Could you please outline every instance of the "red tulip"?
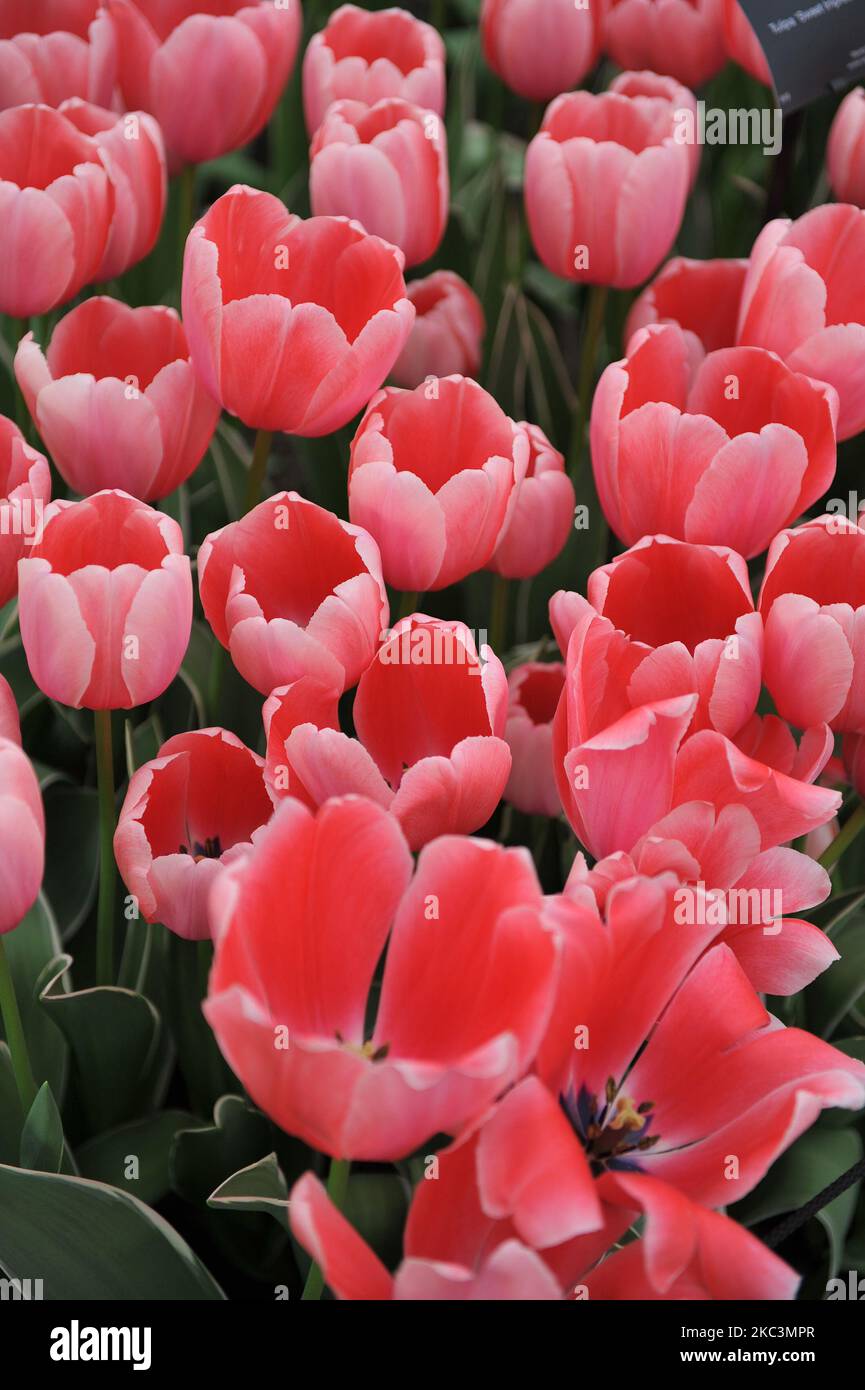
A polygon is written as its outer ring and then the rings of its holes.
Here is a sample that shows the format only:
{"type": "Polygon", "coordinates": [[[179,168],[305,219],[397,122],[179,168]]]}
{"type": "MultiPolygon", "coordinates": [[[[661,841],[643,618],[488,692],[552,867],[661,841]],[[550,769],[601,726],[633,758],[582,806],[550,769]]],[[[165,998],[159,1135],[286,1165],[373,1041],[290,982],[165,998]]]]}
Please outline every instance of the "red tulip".
{"type": "Polygon", "coordinates": [[[523,422],[516,427],[525,431],[529,444],[529,460],[525,477],[516,490],[516,499],[487,568],[507,578],[530,578],[538,574],[556,559],[565,545],[573,523],[575,496],[573,486],[566,472],[564,456],[554,448],[538,426],[523,422]]]}
{"type": "Polygon", "coordinates": [[[6,678],[0,675],[0,738],[21,746],[21,733],[18,709],[14,694],[6,678]]]}
{"type": "Polygon", "coordinates": [[[314,436],[330,433],[347,423],[380,387],[405,344],[415,313],[405,294],[400,252],[343,218],[296,218],[274,196],[237,185],[220,198],[193,228],[186,245],[182,293],[183,315],[193,364],[211,396],[251,427],[314,436]]]}
{"type": "Polygon", "coordinates": [[[28,444],[16,425],[4,416],[0,416],[0,606],[8,603],[16,594],[18,581],[17,568],[19,560],[41,537],[45,509],[51,498],[51,474],[46,458],[28,444]]]}
{"type": "Polygon", "coordinates": [[[835,475],[835,421],[838,405],[834,389],[793,370],[772,353],[755,347],[715,350],[692,368],[694,345],[675,324],[642,329],[630,340],[627,356],[605,370],[593,399],[590,431],[593,468],[601,504],[613,530],[628,544],[651,532],[696,542],[731,546],[749,558],[764,551],[780,528],[789,524],[825,492],[835,475]]]}
{"type": "Polygon", "coordinates": [[[512,754],[512,768],[503,796],[506,801],[525,814],[555,816],[562,814],[553,766],[552,743],[552,724],[564,684],[565,666],[560,663],[529,662],[513,668],[508,678],[509,703],[505,737],[512,754]]]}
{"type": "Polygon", "coordinates": [[[301,30],[300,0],[222,0],[216,5],[198,0],[106,0],[116,33],[120,84],[126,105],[148,111],[156,118],[164,134],[171,171],[231,152],[248,143],[262,130],[275,109],[295,61],[301,30]]]}
{"type": "Polygon", "coordinates": [[[650,325],[673,323],[682,330],[688,345],[690,358],[695,371],[705,353],[735,346],[740,299],[748,264],[746,260],[693,260],[676,256],[667,262],[655,278],[633,303],[628,315],[623,336],[623,345],[626,350],[637,331],[650,325]]]}
{"type": "Polygon", "coordinates": [[[331,13],[325,28],[311,38],[303,59],[303,100],[308,133],[313,136],[333,103],[348,98],[371,106],[384,99],[398,98],[444,116],[445,104],[445,48],[438,30],[402,9],[393,8],[371,13],[348,3],[331,13]]]}
{"type": "Polygon", "coordinates": [[[417,314],[407,342],[390,375],[394,384],[410,390],[431,378],[452,375],[476,376],[480,368],[485,321],[481,302],[463,279],[452,271],[439,270],[424,278],[407,283],[406,293],[417,314]]]}
{"type": "Polygon", "coordinates": [[[0,112],[0,311],[18,318],[41,314],[70,299],[97,274],[103,258],[114,211],[114,191],[96,143],[76,129],[69,119],[46,106],[24,105],[0,112]]]}
{"type": "Polygon", "coordinates": [[[183,552],[183,536],[175,520],[120,491],[102,491],[81,502],[55,501],[46,510],[43,537],[30,556],[19,562],[19,617],[21,634],[31,675],[46,695],[69,706],[95,709],[131,708],[160,696],[177,674],[189,642],[192,614],[192,590],[189,558],[183,552]]]}
{"type": "Polygon", "coordinates": [[[525,175],[526,212],[534,245],[546,268],[565,279],[629,288],[648,278],[668,253],[680,226],[693,168],[691,148],[675,140],[675,102],[619,90],[598,94],[582,91],[562,95],[548,108],[539,133],[528,147],[525,175]]]}
{"type": "Polygon", "coordinates": [[[372,659],[390,614],[376,544],[365,532],[293,492],[280,492],[261,503],[240,520],[208,535],[197,554],[201,600],[208,622],[246,680],[264,694],[306,675],[340,692],[353,686],[372,659]]]}
{"type": "Polygon", "coordinates": [[[387,1161],[405,1156],[436,1133],[458,1134],[528,1068],[547,1022],[556,980],[557,953],[533,865],[527,853],[478,840],[443,837],[422,851],[411,885],[411,857],[398,826],[388,813],[361,797],[330,800],[314,817],[293,798],[282,804],[248,856],[228,867],[211,902],[216,952],[204,1011],[228,1062],[253,1098],[283,1129],[330,1155],[387,1161]],[[370,986],[385,944],[389,945],[375,1024],[369,1038],[364,1024],[370,986]]]}
{"type": "Polygon", "coordinates": [[[768,86],[772,85],[771,73],[764,53],[751,24],[738,0],[723,0],[723,16],[724,38],[728,55],[748,73],[768,86]]]}
{"type": "Polygon", "coordinates": [[[522,480],[528,466],[529,444],[525,431],[515,426],[488,393],[473,381],[458,377],[431,380],[410,392],[387,387],[371,400],[352,443],[349,473],[349,512],[352,520],[372,533],[381,549],[384,576],[395,588],[423,592],[445,588],[488,564],[514,503],[515,486],[522,480]]]}
{"type": "Polygon", "coordinates": [[[482,46],[487,63],[506,85],[530,101],[546,101],[579,85],[597,62],[600,39],[600,6],[593,0],[578,4],[571,0],[483,0],[480,19],[482,46]]]}
{"type": "Polygon", "coordinates": [[[612,0],[603,13],[602,41],[605,51],[622,69],[645,69],[671,76],[691,88],[700,86],[718,73],[726,61],[722,16],[723,0],[612,0]]]}
{"type": "Polygon", "coordinates": [[[173,736],[161,747],[156,758],[138,768],[131,777],[114,838],[114,853],[125,885],[138,900],[145,921],[157,921],[186,940],[209,937],[208,898],[225,867],[250,849],[257,830],[269,820],[273,807],[263,782],[263,760],[227,730],[210,728],[173,736]]]}
{"type": "Polygon", "coordinates": [[[865,255],[865,212],[847,204],[823,204],[792,223],[782,218],[766,225],[754,244],[742,296],[738,342],[765,347],[779,354],[791,369],[831,384],[839,394],[838,438],[844,440],[865,429],[865,308],[861,301],[858,278],[850,271],[865,255]]]}
{"type": "Polygon", "coordinates": [[[828,139],[826,155],[829,180],[833,193],[839,202],[854,204],[861,208],[865,205],[865,91],[861,86],[849,91],[836,112],[828,139]]]}
{"type": "Polygon", "coordinates": [[[205,453],[219,417],[219,409],[199,383],[189,361],[184,331],[175,310],[161,306],[134,308],[108,297],[92,297],[69,312],[56,326],[45,356],[31,333],[21,340],[15,360],[16,376],[35,423],[59,471],[71,488],[84,495],[106,488],[119,487],[145,501],[167,496],[191,475],[205,453]]]}
{"type": "Polygon", "coordinates": [[[442,239],[448,218],[449,192],[446,140],[443,121],[437,114],[393,97],[369,107],[358,101],[340,101],[330,107],[313,140],[310,152],[310,200],[314,215],[346,215],[359,221],[368,231],[401,248],[407,265],[419,264],[434,254],[442,239]]]}
{"type": "Polygon", "coordinates": [[[339,732],[334,694],[308,679],[274,691],[263,712],[267,741],[267,780],[273,794],[295,796],[314,809],[332,796],[357,793],[392,811],[414,851],[444,833],[469,833],[483,826],[495,810],[507,781],[511,760],[504,738],[507,700],[506,680],[500,661],[486,646],[478,652],[471,634],[463,625],[415,615],[398,623],[360,679],[353,712],[358,740],[339,732]]]}
{"type": "Polygon", "coordinates": [[[116,61],[114,33],[107,15],[101,8],[101,0],[40,0],[4,0],[0,7],[0,102],[4,108],[30,103],[41,103],[56,107],[69,97],[80,97],[104,105],[109,104],[113,95],[116,61]]]}
{"type": "Polygon", "coordinates": [[[19,924],[37,898],[43,877],[45,836],[44,815],[38,780],[32,764],[16,742],[0,736],[0,935],[10,931],[19,924]]]}

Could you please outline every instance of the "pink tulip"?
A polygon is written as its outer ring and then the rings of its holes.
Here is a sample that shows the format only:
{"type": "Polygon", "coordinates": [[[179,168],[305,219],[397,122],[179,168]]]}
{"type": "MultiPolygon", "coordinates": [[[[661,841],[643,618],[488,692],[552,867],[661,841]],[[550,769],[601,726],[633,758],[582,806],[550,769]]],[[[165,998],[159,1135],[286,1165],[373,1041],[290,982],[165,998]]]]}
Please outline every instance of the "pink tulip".
{"type": "Polygon", "coordinates": [[[40,103],[55,107],[68,98],[78,96],[105,106],[111,102],[114,90],[116,59],[114,32],[100,0],[23,0],[5,0],[0,6],[0,103],[4,108],[31,103],[40,103]]]}
{"type": "Polygon", "coordinates": [[[640,329],[651,325],[672,323],[681,328],[688,344],[690,358],[695,370],[706,353],[735,346],[740,298],[748,263],[744,260],[693,260],[676,256],[667,262],[655,278],[633,303],[628,315],[623,336],[623,345],[626,351],[632,338],[640,329]]]}
{"type": "Polygon", "coordinates": [[[18,744],[4,737],[0,737],[0,936],[17,926],[35,902],[40,889],[44,868],[45,826],[42,800],[38,780],[32,765],[18,744]]]}
{"type": "Polygon", "coordinates": [[[13,692],[6,678],[0,675],[0,738],[16,744],[20,747],[22,742],[18,706],[13,692]]]}
{"type": "Polygon", "coordinates": [[[44,313],[70,298],[96,276],[104,255],[114,210],[114,190],[95,141],[80,132],[67,118],[47,106],[24,105],[0,112],[0,312],[22,318],[44,313]]]}
{"type": "Polygon", "coordinates": [[[198,575],[203,610],[220,643],[228,649],[241,675],[264,694],[305,675],[340,692],[353,686],[373,658],[383,629],[387,627],[389,608],[376,544],[366,532],[292,492],[280,492],[262,502],[241,519],[207,536],[198,553],[198,575]]]}
{"type": "Polygon", "coordinates": [[[331,13],[325,28],[311,38],[303,60],[303,100],[308,133],[313,136],[333,103],[346,99],[359,101],[371,106],[384,99],[397,98],[444,116],[445,106],[445,47],[439,32],[404,9],[393,8],[371,13],[348,3],[331,13]]]}
{"type": "Polygon", "coordinates": [[[173,736],[161,747],[156,758],[138,768],[131,777],[114,838],[114,851],[121,876],[147,922],[159,922],[182,938],[198,940],[209,937],[208,898],[225,867],[250,850],[257,830],[269,820],[273,807],[263,781],[263,760],[227,730],[210,728],[173,736]]]}
{"type": "Polygon", "coordinates": [[[191,0],[106,0],[117,37],[119,80],[126,106],[148,111],[157,119],[165,138],[171,172],[231,152],[248,143],[263,129],[275,109],[295,61],[302,24],[300,0],[222,0],[217,4],[191,0]]]}
{"type": "Polygon", "coordinates": [[[674,104],[657,98],[611,91],[597,95],[583,90],[558,97],[548,109],[539,132],[528,148],[525,175],[526,210],[534,246],[547,269],[566,279],[628,289],[644,281],[668,254],[680,226],[693,167],[689,147],[676,141],[674,104]]]}
{"type": "Polygon", "coordinates": [[[603,14],[602,41],[606,53],[623,69],[646,69],[672,77],[692,88],[699,87],[717,74],[726,62],[722,16],[723,0],[611,0],[603,14]]]}
{"type": "Polygon", "coordinates": [[[525,477],[516,489],[516,499],[487,568],[505,577],[522,579],[534,577],[555,560],[565,545],[573,523],[575,498],[573,486],[565,470],[565,458],[551,444],[539,427],[523,421],[517,428],[525,431],[529,444],[529,460],[525,477]]]}
{"type": "Polygon", "coordinates": [[[755,242],[742,295],[738,337],[739,343],[760,346],[778,353],[791,369],[835,386],[840,400],[838,439],[845,440],[865,429],[865,308],[861,303],[858,279],[850,270],[865,254],[865,212],[848,204],[825,204],[812,210],[794,222],[782,219],[767,223],[755,242]]]}
{"type": "Polygon", "coordinates": [[[129,112],[122,116],[78,99],[62,103],[61,111],[77,128],[94,139],[114,188],[115,205],[104,256],[95,277],[99,281],[107,281],[120,275],[148,255],[155,245],[162,225],[167,193],[164,147],[160,130],[155,121],[144,112],[129,112]]]}
{"type": "Polygon", "coordinates": [[[183,317],[194,367],[212,397],[251,427],[314,436],[330,433],[347,423],[380,387],[403,348],[414,318],[414,309],[405,296],[401,252],[342,218],[299,219],[272,195],[237,185],[216,201],[190,233],[185,252],[182,294],[183,317]]]}
{"type": "Polygon", "coordinates": [[[792,369],[773,353],[756,347],[715,350],[693,367],[694,344],[677,325],[667,324],[641,329],[629,342],[627,357],[605,369],[593,399],[590,431],[592,462],[601,505],[613,530],[628,544],[649,533],[660,533],[700,543],[729,545],[748,558],[764,551],[778,530],[790,523],[825,492],[834,477],[836,460],[835,426],[838,404],[835,389],[792,369]]]}
{"type": "Polygon", "coordinates": [[[608,91],[634,99],[644,99],[648,111],[654,110],[662,123],[671,118],[675,142],[685,148],[689,159],[691,187],[696,182],[701,157],[701,146],[695,137],[698,112],[697,100],[693,92],[673,77],[661,75],[653,71],[623,71],[611,80],[608,91]]]}
{"type": "Polygon", "coordinates": [[[552,724],[564,684],[565,666],[560,663],[529,662],[513,668],[508,678],[509,705],[505,736],[512,758],[512,768],[503,796],[504,800],[525,814],[555,817],[561,814],[561,804],[556,785],[552,749],[552,724]]]}
{"type": "Polygon", "coordinates": [[[35,423],[59,471],[71,488],[84,495],[106,488],[120,487],[144,502],[167,496],[191,475],[205,453],[219,418],[219,409],[199,383],[190,364],[182,326],[175,310],[161,306],[134,308],[108,297],[92,297],[69,312],[56,326],[45,356],[30,332],[21,342],[15,360],[16,376],[35,423]]]}
{"type": "Polygon", "coordinates": [[[482,46],[487,63],[506,85],[521,96],[532,101],[546,101],[581,84],[597,61],[600,38],[600,5],[594,0],[586,4],[575,4],[573,0],[483,0],[480,19],[482,46]]]}
{"type": "Polygon", "coordinates": [[[865,205],[865,90],[860,86],[849,92],[838,108],[829,135],[826,154],[829,180],[833,193],[839,202],[854,204],[861,208],[865,205]]]}
{"type": "Polygon", "coordinates": [[[771,73],[764,53],[758,41],[753,28],[738,0],[723,0],[723,16],[724,38],[728,55],[754,78],[768,86],[772,85],[771,73]]]}
{"type": "Polygon", "coordinates": [[[76,708],[103,709],[131,708],[157,698],[177,675],[189,641],[192,616],[192,590],[189,558],[184,553],[181,529],[173,519],[120,491],[102,491],[81,502],[57,501],[47,507],[42,541],[19,564],[19,622],[31,676],[48,697],[76,708]]]}
{"type": "Polygon", "coordinates": [[[7,603],[16,595],[18,580],[17,568],[19,559],[40,539],[45,509],[51,498],[51,474],[46,458],[28,444],[16,425],[4,416],[0,416],[0,606],[7,603]]]}
{"type": "Polygon", "coordinates": [[[390,375],[391,381],[401,387],[412,389],[431,378],[452,375],[476,376],[480,367],[485,324],[483,309],[477,297],[463,279],[452,271],[441,270],[407,284],[406,293],[416,312],[416,317],[407,342],[390,375]]]}
{"type": "Polygon", "coordinates": [[[440,243],[448,220],[449,185],[444,124],[437,114],[392,97],[369,107],[357,101],[340,101],[330,107],[311,144],[310,199],[314,215],[348,216],[360,222],[367,231],[401,248],[407,265],[419,264],[433,255],[440,243]]]}
{"type": "Polygon", "coordinates": [[[370,532],[380,546],[384,579],[397,588],[420,593],[445,588],[488,564],[514,503],[515,489],[526,473],[530,450],[526,432],[515,426],[488,393],[475,382],[457,376],[429,381],[410,392],[387,387],[371,400],[352,443],[349,473],[349,513],[353,521],[370,532]]]}

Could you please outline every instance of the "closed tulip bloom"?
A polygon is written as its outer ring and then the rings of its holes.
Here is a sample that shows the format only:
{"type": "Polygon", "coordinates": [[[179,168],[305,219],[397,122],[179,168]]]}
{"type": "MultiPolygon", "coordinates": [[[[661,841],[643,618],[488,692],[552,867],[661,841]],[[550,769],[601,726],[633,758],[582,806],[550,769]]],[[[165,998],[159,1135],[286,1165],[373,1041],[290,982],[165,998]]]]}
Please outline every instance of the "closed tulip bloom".
{"type": "Polygon", "coordinates": [[[300,0],[106,0],[117,38],[118,77],[126,107],[148,111],[157,119],[165,138],[171,171],[226,154],[248,143],[262,130],[275,109],[294,64],[302,27],[300,0]]]}
{"type": "Polygon", "coordinates": [[[682,330],[688,344],[690,357],[695,370],[705,353],[735,346],[740,300],[748,263],[741,259],[694,260],[676,256],[669,260],[632,305],[627,318],[623,338],[625,351],[636,331],[649,325],[672,323],[682,330]]]}
{"type": "Polygon", "coordinates": [[[565,667],[562,663],[529,662],[514,668],[508,678],[509,703],[505,737],[511,752],[513,766],[502,798],[524,814],[554,816],[561,814],[561,804],[556,785],[552,752],[552,724],[564,684],[565,667]]]}
{"type": "Polygon", "coordinates": [[[138,768],[130,780],[114,837],[114,852],[122,878],[147,922],[159,922],[182,938],[198,940],[209,937],[208,898],[224,868],[250,849],[255,832],[269,820],[273,809],[263,781],[263,760],[226,729],[207,728],[173,736],[160,749],[156,758],[138,768]]]}
{"type": "Polygon", "coordinates": [[[23,105],[0,112],[0,311],[18,318],[41,314],[71,298],[98,273],[104,255],[114,209],[114,192],[96,144],[56,110],[41,105],[23,105]]]}
{"type": "Polygon", "coordinates": [[[591,0],[579,5],[570,0],[484,0],[480,18],[482,46],[487,63],[506,85],[521,96],[532,101],[546,101],[579,85],[595,65],[599,53],[601,0],[591,0]]]}
{"type": "Polygon", "coordinates": [[[303,101],[308,132],[312,137],[332,103],[348,98],[371,106],[385,98],[398,98],[444,116],[445,106],[445,47],[441,36],[433,26],[422,21],[403,9],[391,8],[371,13],[352,4],[343,5],[331,14],[325,27],[311,38],[303,59],[303,101]]]}
{"type": "Polygon", "coordinates": [[[133,308],[108,297],[91,297],[64,316],[56,326],[45,354],[30,333],[21,341],[15,360],[16,376],[35,423],[57,467],[71,488],[84,495],[116,486],[145,502],[167,496],[189,477],[205,453],[220,415],[218,406],[200,384],[191,365],[182,325],[176,311],[163,306],[133,308]]]}
{"type": "Polygon", "coordinates": [[[551,445],[545,434],[538,426],[523,422],[517,428],[524,430],[529,442],[529,459],[526,474],[516,491],[516,499],[487,568],[505,577],[523,579],[536,576],[557,558],[566,543],[574,518],[575,495],[573,486],[566,472],[564,456],[551,445]]]}
{"type": "Polygon", "coordinates": [[[848,93],[837,110],[829,135],[826,155],[829,181],[837,201],[865,207],[865,89],[858,87],[848,93]]]}
{"type": "Polygon", "coordinates": [[[623,69],[648,69],[660,74],[671,76],[689,87],[699,87],[720,71],[727,59],[723,33],[723,0],[611,0],[603,14],[602,39],[605,52],[623,69]]]}
{"type": "Polygon", "coordinates": [[[834,388],[792,369],[773,353],[757,347],[715,350],[693,367],[694,345],[675,324],[642,329],[630,340],[627,357],[605,369],[593,399],[590,430],[592,461],[600,501],[611,527],[627,544],[653,532],[699,543],[729,545],[748,559],[766,549],[773,537],[819,498],[833,481],[836,463],[835,422],[839,405],[834,388]]]}
{"type": "Polygon", "coordinates": [[[748,17],[737,0],[723,0],[723,16],[724,38],[727,52],[730,58],[752,76],[768,86],[772,85],[771,73],[764,53],[748,17]]]}
{"type": "Polygon", "coordinates": [[[21,746],[21,733],[18,709],[14,694],[8,682],[5,677],[0,676],[0,738],[14,743],[21,746]]]}
{"type": "Polygon", "coordinates": [[[4,416],[0,416],[0,607],[15,596],[18,582],[17,567],[20,559],[40,537],[44,514],[51,497],[51,478],[49,466],[44,456],[29,445],[16,425],[4,416]]]}
{"type": "Polygon", "coordinates": [[[486,565],[490,560],[513,503],[515,489],[528,468],[529,444],[525,431],[515,426],[488,393],[475,382],[457,376],[425,383],[410,392],[388,387],[371,400],[352,443],[349,473],[349,512],[352,520],[372,533],[381,550],[384,578],[398,589],[421,592],[445,588],[486,565]]]}
{"type": "Polygon", "coordinates": [[[313,436],[330,433],[347,423],[380,387],[403,348],[414,318],[414,309],[405,296],[401,252],[344,218],[298,218],[271,195],[238,185],[222,196],[193,228],[187,241],[182,286],[183,318],[195,370],[214,399],[250,427],[313,436]]]}
{"type": "Polygon", "coordinates": [[[17,926],[35,902],[41,886],[44,868],[45,831],[43,805],[37,776],[29,759],[17,743],[5,737],[0,737],[0,936],[17,926]]]}
{"type": "Polygon", "coordinates": [[[608,91],[634,99],[643,99],[647,110],[654,111],[662,124],[671,119],[675,141],[686,149],[689,162],[692,187],[696,179],[700,166],[701,146],[696,138],[698,111],[697,100],[691,89],[670,76],[665,76],[653,71],[622,71],[611,80],[608,91]]]}
{"type": "Polygon", "coordinates": [[[345,215],[357,220],[367,231],[401,248],[408,266],[426,261],[439,247],[448,219],[449,185],[444,124],[439,115],[398,99],[387,99],[370,108],[357,101],[339,101],[331,107],[317,131],[310,150],[310,201],[314,215],[345,215]]]}
{"type": "Polygon", "coordinates": [[[198,557],[199,588],[205,614],[220,643],[229,650],[239,673],[263,694],[306,675],[342,692],[354,685],[372,659],[390,613],[376,544],[366,532],[292,492],[281,492],[265,500],[240,520],[210,534],[200,546],[198,557]]]}
{"type": "Polygon", "coordinates": [[[100,0],[53,0],[36,4],[31,0],[4,0],[0,5],[0,105],[10,107],[30,103],[41,103],[55,107],[68,98],[79,97],[104,105],[110,104],[114,91],[116,60],[114,32],[100,0]]]}
{"type": "Polygon", "coordinates": [[[132,708],[158,697],[177,675],[188,645],[192,618],[192,590],[189,558],[184,553],[181,529],[173,519],[120,491],[102,491],[81,502],[57,501],[46,510],[43,539],[19,565],[19,624],[30,673],[48,697],[75,708],[102,709],[132,708]]]}
{"type": "Polygon", "coordinates": [[[79,100],[71,100],[62,104],[61,111],[76,127],[94,138],[114,188],[114,209],[104,256],[94,278],[99,282],[115,278],[140,261],[153,249],[159,236],[166,204],[167,188],[164,148],[161,132],[155,121],[144,112],[129,112],[123,115],[79,100]]]}
{"type": "Polygon", "coordinates": [[[452,375],[477,376],[480,366],[486,324],[480,301],[465,281],[452,271],[441,270],[407,284],[406,293],[417,314],[407,342],[390,374],[391,381],[397,386],[412,389],[430,378],[452,375]]]}
{"type": "Polygon", "coordinates": [[[859,278],[849,269],[865,256],[865,212],[848,204],[828,204],[815,208],[794,222],[781,218],[766,225],[754,244],[742,296],[738,342],[769,348],[785,360],[790,368],[833,385],[839,396],[838,438],[844,440],[865,429],[865,311],[859,278]]]}
{"type": "Polygon", "coordinates": [[[650,276],[670,250],[680,226],[692,172],[691,148],[674,139],[674,104],[644,96],[628,96],[619,91],[597,94],[582,91],[559,96],[547,110],[540,131],[528,147],[525,175],[526,210],[534,246],[547,269],[566,279],[623,288],[635,287],[650,276]]]}

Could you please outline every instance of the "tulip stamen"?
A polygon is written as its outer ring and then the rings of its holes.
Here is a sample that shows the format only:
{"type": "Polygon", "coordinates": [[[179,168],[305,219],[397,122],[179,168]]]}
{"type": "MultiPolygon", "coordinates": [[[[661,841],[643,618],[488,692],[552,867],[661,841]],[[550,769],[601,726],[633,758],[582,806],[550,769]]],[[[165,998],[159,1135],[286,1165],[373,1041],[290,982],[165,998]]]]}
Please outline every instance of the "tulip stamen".
{"type": "Polygon", "coordinates": [[[562,1107],[576,1133],[583,1144],[593,1172],[597,1176],[607,1170],[632,1171],[639,1169],[639,1165],[631,1156],[652,1148],[660,1140],[660,1135],[647,1133],[652,1122],[653,1102],[645,1101],[638,1104],[630,1096],[619,1093],[614,1080],[610,1078],[607,1083],[602,1104],[584,1085],[576,1096],[573,1090],[561,1098],[562,1107]]]}

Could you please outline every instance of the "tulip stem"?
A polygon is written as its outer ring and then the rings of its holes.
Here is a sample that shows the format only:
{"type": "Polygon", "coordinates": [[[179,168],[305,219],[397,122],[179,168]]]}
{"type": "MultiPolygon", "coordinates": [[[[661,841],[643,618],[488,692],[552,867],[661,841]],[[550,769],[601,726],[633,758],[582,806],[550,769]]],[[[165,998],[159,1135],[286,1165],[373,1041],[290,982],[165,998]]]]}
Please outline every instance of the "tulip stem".
{"type": "Polygon", "coordinates": [[[13,1071],[25,1118],[29,1112],[35,1098],[37,1089],[33,1075],[9,960],[6,954],[2,935],[0,935],[0,1005],[6,1040],[9,1049],[13,1071]]]}
{"type": "Polygon", "coordinates": [[[256,435],[251,463],[248,475],[246,493],[244,501],[244,513],[249,512],[260,501],[272,439],[272,432],[259,429],[256,435]]]}
{"type": "Polygon", "coordinates": [[[818,863],[829,871],[833,868],[844,853],[865,827],[865,804],[861,803],[851,815],[819,858],[818,863]]]}
{"type": "Polygon", "coordinates": [[[111,710],[95,710],[95,732],[100,833],[100,869],[97,926],[97,982],[102,985],[113,984],[114,930],[114,917],[116,866],[113,848],[115,825],[115,802],[111,710]]]}
{"type": "Polygon", "coordinates": [[[418,592],[412,592],[404,591],[401,599],[398,616],[398,622],[417,612],[420,598],[418,592]]]}
{"type": "Polygon", "coordinates": [[[194,220],[196,180],[197,169],[193,163],[183,168],[178,177],[179,188],[178,211],[178,250],[179,272],[182,282],[182,275],[186,242],[194,220]]]}
{"type": "Polygon", "coordinates": [[[589,287],[587,315],[583,333],[577,388],[577,406],[574,416],[569,465],[570,476],[575,482],[582,463],[586,428],[589,422],[600,335],[603,325],[608,291],[605,285],[593,285],[589,287]]]}
{"type": "Polygon", "coordinates": [[[489,644],[493,652],[500,658],[506,648],[508,613],[509,587],[508,580],[500,574],[494,574],[493,579],[492,590],[489,644]]]}
{"type": "MultiPolygon", "coordinates": [[[[338,1210],[342,1209],[348,1188],[351,1164],[351,1159],[333,1159],[331,1161],[327,1185],[327,1194],[338,1210]]],[[[316,1262],[312,1261],[301,1297],[305,1301],[320,1300],[325,1282],[323,1272],[316,1262]]]]}

